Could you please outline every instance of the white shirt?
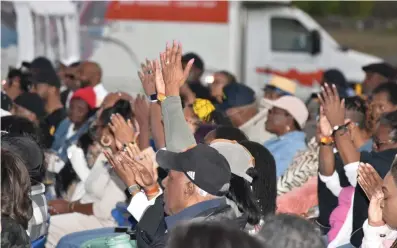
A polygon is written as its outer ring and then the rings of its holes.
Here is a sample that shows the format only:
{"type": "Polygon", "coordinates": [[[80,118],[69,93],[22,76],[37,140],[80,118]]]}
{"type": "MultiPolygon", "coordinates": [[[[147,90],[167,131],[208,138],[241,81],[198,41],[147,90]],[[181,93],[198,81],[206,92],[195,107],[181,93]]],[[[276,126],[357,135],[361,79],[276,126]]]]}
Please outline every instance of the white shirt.
{"type": "Polygon", "coordinates": [[[129,205],[127,209],[133,216],[138,222],[139,222],[142,217],[147,209],[155,203],[157,197],[161,195],[163,193],[161,189],[162,188],[159,188],[159,192],[155,197],[150,200],[148,200],[146,195],[142,192],[137,193],[131,200],[129,205]]]}
{"type": "Polygon", "coordinates": [[[0,117],[7,116],[11,115],[11,113],[5,110],[1,109],[0,110],[1,110],[0,115],[0,117]]]}
{"type": "Polygon", "coordinates": [[[381,248],[390,247],[390,246],[394,241],[397,237],[397,230],[393,230],[387,225],[382,226],[378,227],[373,227],[368,224],[368,219],[364,222],[363,226],[364,236],[361,248],[381,248]],[[390,244],[385,244],[388,243],[390,244]]]}
{"type": "Polygon", "coordinates": [[[93,89],[96,95],[96,107],[100,107],[105,97],[107,96],[108,92],[104,87],[102,83],[98,83],[93,89]]]}

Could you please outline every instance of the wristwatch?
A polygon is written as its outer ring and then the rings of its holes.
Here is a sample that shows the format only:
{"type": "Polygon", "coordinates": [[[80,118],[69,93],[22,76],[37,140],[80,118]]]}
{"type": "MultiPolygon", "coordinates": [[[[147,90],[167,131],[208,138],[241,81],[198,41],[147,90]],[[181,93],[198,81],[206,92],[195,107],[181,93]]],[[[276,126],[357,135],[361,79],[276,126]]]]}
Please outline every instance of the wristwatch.
{"type": "Polygon", "coordinates": [[[340,134],[341,136],[348,130],[347,125],[342,125],[340,126],[334,126],[333,129],[332,136],[335,136],[335,133],[338,131],[343,130],[343,133],[340,134]]]}
{"type": "Polygon", "coordinates": [[[149,96],[150,103],[151,102],[157,102],[158,101],[158,97],[157,93],[155,94],[153,94],[149,96]]]}
{"type": "Polygon", "coordinates": [[[132,185],[128,187],[128,191],[130,194],[131,195],[135,192],[140,191],[140,186],[136,184],[132,185]]]}

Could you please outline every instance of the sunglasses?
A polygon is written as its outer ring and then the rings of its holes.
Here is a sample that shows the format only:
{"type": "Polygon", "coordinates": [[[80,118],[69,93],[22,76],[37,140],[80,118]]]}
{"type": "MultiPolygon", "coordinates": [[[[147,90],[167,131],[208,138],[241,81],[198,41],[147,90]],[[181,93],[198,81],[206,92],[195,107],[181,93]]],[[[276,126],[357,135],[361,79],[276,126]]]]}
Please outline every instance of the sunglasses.
{"type": "Polygon", "coordinates": [[[76,76],[72,74],[66,74],[65,77],[71,79],[71,80],[75,80],[76,78],[76,76]]]}

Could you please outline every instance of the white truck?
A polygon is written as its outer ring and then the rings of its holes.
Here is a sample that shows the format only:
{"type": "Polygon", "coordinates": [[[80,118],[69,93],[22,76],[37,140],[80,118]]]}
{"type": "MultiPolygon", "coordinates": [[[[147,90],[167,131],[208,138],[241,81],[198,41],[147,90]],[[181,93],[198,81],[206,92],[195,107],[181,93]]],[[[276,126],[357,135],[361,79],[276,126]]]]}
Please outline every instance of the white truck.
{"type": "MultiPolygon", "coordinates": [[[[135,93],[141,91],[137,73],[140,62],[146,58],[153,59],[158,57],[160,51],[164,50],[166,41],[178,40],[183,44],[184,52],[195,52],[204,60],[206,71],[202,81],[211,83],[211,74],[218,70],[227,70],[235,74],[241,83],[247,84],[259,92],[268,79],[269,75],[278,74],[297,81],[301,85],[299,94],[303,99],[310,94],[312,89],[321,79],[323,70],[334,68],[339,69],[351,83],[360,83],[364,78],[363,65],[383,61],[380,58],[342,47],[311,17],[288,1],[252,1],[248,2],[230,1],[135,1],[74,2],[60,1],[50,6],[47,2],[34,1],[24,4],[31,7],[33,13],[40,10],[39,4],[47,7],[40,15],[57,16],[70,22],[68,28],[55,28],[59,40],[66,41],[64,47],[70,48],[61,50],[61,46],[51,44],[52,49],[47,51],[37,50],[34,44],[17,44],[18,50],[24,53],[18,53],[18,64],[23,60],[29,60],[38,55],[46,55],[53,59],[76,57],[93,60],[99,63],[104,71],[103,83],[110,90],[126,90],[135,93]],[[79,24],[80,34],[75,30],[79,24]],[[63,7],[55,6],[62,3],[63,7]]],[[[21,32],[29,32],[36,36],[31,30],[36,24],[25,25],[17,25],[16,31],[19,37],[21,32]]],[[[41,35],[32,39],[47,43],[52,42],[41,35]]],[[[47,20],[47,26],[50,32],[54,33],[54,26],[49,25],[47,20]]],[[[23,3],[13,2],[16,11],[23,3]]],[[[25,19],[16,12],[17,20],[25,19]]],[[[2,63],[9,61],[2,57],[2,63]]]]}

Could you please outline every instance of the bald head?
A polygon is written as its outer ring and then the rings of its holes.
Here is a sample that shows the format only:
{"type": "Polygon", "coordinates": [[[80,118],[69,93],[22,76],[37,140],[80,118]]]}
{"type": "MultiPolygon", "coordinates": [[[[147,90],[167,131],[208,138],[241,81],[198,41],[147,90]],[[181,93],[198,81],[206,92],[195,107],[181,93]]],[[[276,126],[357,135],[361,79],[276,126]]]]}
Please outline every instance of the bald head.
{"type": "Polygon", "coordinates": [[[82,87],[88,86],[92,86],[93,87],[100,83],[101,81],[102,75],[102,71],[101,67],[97,63],[89,61],[84,61],[79,67],[79,78],[81,82],[82,87]]]}

